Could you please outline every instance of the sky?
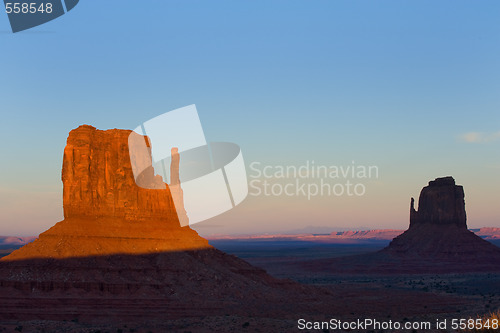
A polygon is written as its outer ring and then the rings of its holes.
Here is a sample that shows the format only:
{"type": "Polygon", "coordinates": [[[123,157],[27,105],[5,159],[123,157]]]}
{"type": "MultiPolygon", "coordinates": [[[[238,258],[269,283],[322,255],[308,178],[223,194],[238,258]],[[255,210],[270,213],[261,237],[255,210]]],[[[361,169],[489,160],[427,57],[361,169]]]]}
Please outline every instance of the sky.
{"type": "MultiPolygon", "coordinates": [[[[82,1],[69,13],[40,27],[12,34],[6,13],[0,11],[0,110],[3,124],[0,134],[0,235],[37,235],[62,219],[62,184],[60,178],[63,151],[69,131],[85,123],[101,129],[117,128],[132,129],[153,117],[195,103],[208,141],[225,141],[240,144],[250,181],[256,177],[250,166],[300,166],[310,163],[326,166],[377,166],[378,178],[350,179],[365,186],[364,195],[319,195],[308,198],[302,195],[251,195],[233,210],[193,226],[203,234],[266,233],[284,232],[309,226],[323,226],[342,229],[377,228],[405,229],[408,225],[410,197],[417,197],[422,187],[433,178],[450,175],[465,188],[469,227],[500,226],[499,190],[500,186],[500,3],[496,1],[254,1],[122,1],[82,1]]],[[[285,185],[297,180],[272,178],[268,182],[285,185]]],[[[308,185],[320,179],[301,179],[308,185]]],[[[331,184],[347,179],[326,179],[331,184]]]]}

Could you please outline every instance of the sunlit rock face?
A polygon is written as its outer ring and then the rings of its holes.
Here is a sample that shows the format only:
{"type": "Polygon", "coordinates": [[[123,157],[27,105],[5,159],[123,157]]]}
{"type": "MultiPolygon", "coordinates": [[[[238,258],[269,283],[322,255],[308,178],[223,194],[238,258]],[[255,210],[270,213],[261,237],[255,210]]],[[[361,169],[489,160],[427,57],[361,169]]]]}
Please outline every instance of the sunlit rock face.
{"type": "MultiPolygon", "coordinates": [[[[155,184],[155,189],[147,189],[137,186],[133,176],[129,153],[128,140],[131,131],[114,129],[105,131],[101,131],[89,126],[82,126],[70,132],[64,152],[62,175],[64,218],[81,217],[113,217],[136,221],[151,219],[162,219],[171,226],[179,226],[174,204],[168,187],[163,181],[161,176],[154,176],[153,168],[149,168],[144,177],[149,178],[151,182],[155,184]]],[[[141,136],[142,140],[148,141],[141,136]]]]}
{"type": "MultiPolygon", "coordinates": [[[[22,259],[39,257],[60,258],[116,254],[136,254],[209,248],[208,242],[188,227],[181,227],[169,186],[165,184],[161,176],[155,176],[152,167],[146,169],[138,181],[149,184],[146,189],[137,185],[133,175],[128,145],[131,131],[115,129],[102,131],[90,126],[84,125],[70,132],[64,152],[62,175],[64,220],[40,235],[37,240],[3,258],[3,260],[22,259]]],[[[150,148],[140,161],[134,160],[133,163],[146,163],[151,160],[150,148]]],[[[138,135],[136,139],[145,141],[149,148],[149,142],[146,137],[138,135]]]]}

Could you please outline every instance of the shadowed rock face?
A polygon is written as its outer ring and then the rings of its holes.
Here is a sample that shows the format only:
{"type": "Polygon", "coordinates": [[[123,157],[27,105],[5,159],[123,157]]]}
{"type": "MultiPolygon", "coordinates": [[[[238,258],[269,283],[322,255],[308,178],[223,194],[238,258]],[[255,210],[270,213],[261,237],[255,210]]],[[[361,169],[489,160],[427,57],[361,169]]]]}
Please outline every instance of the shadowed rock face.
{"type": "Polygon", "coordinates": [[[454,225],[466,229],[466,216],[463,186],[455,185],[455,180],[451,177],[442,177],[429,182],[429,185],[423,188],[420,194],[418,212],[414,207],[414,199],[411,197],[410,218],[410,228],[421,224],[444,225],[454,225]]]}
{"type": "Polygon", "coordinates": [[[410,217],[410,226],[408,230],[394,239],[384,251],[396,255],[410,258],[416,256],[430,260],[441,261],[453,260],[457,262],[486,263],[491,261],[490,255],[494,257],[500,258],[500,249],[487,241],[482,239],[467,229],[463,186],[455,185],[455,180],[451,177],[444,177],[430,181],[428,186],[424,187],[421,191],[419,199],[419,208],[417,212],[414,208],[414,200],[411,198],[410,217]]]}

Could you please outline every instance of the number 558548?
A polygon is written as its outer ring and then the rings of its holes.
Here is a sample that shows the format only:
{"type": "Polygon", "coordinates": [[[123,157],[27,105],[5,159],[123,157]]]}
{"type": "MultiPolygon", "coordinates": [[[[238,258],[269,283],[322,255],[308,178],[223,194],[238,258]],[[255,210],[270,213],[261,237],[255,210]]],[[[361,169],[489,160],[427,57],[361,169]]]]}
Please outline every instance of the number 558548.
{"type": "Polygon", "coordinates": [[[6,3],[5,5],[7,15],[12,13],[17,14],[27,14],[44,13],[48,13],[48,14],[52,13],[53,8],[52,7],[52,3],[42,3],[39,5],[36,3],[29,3],[23,2],[25,3],[6,3]]]}

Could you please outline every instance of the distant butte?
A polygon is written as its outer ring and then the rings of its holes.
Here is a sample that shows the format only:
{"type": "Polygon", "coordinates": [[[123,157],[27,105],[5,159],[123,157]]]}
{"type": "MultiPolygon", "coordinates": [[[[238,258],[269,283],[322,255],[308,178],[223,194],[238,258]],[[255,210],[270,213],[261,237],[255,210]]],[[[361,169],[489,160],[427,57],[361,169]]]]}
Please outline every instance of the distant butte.
{"type": "Polygon", "coordinates": [[[318,271],[327,271],[333,274],[364,274],[369,273],[392,274],[401,274],[472,272],[500,271],[500,248],[483,239],[467,229],[465,205],[465,196],[463,187],[455,184],[454,178],[448,176],[431,181],[421,191],[418,204],[418,210],[415,209],[415,201],[411,197],[410,208],[410,226],[405,232],[393,239],[387,247],[378,252],[364,255],[359,255],[333,259],[318,260],[305,264],[303,268],[318,271]]]}
{"type": "Polygon", "coordinates": [[[490,266],[495,267],[499,266],[491,259],[495,258],[500,259],[500,248],[481,238],[467,229],[465,205],[465,196],[463,187],[455,184],[455,180],[451,177],[442,177],[429,182],[428,186],[424,187],[420,194],[418,211],[414,209],[414,201],[412,197],[410,207],[410,225],[408,230],[393,240],[383,251],[395,256],[410,257],[416,256],[431,261],[453,262],[467,264],[472,271],[479,266],[485,267],[490,266]]]}
{"type": "Polygon", "coordinates": [[[423,188],[420,194],[419,201],[419,208],[417,212],[414,207],[414,199],[411,197],[410,212],[410,228],[423,224],[442,225],[454,225],[460,228],[466,229],[465,196],[463,186],[456,185],[453,177],[447,177],[439,178],[429,182],[429,185],[423,188]]]}

